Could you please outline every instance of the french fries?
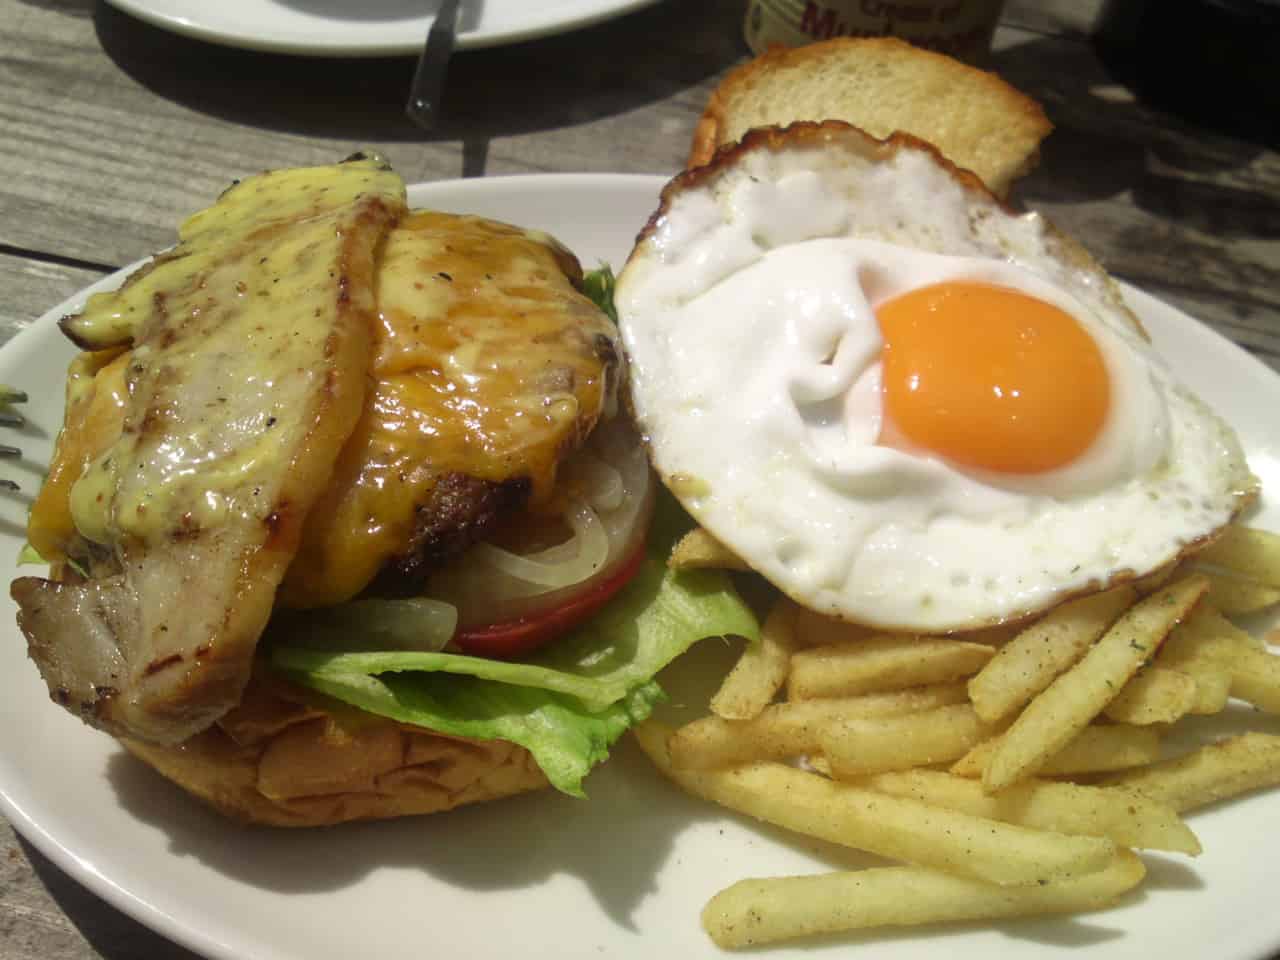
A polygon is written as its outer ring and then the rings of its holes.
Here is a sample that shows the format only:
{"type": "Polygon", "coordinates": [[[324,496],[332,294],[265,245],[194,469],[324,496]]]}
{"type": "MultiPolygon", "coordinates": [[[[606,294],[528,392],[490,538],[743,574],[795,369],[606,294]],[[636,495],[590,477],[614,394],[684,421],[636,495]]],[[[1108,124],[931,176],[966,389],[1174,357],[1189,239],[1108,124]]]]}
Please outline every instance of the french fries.
{"type": "Polygon", "coordinates": [[[882,635],[838,645],[805,649],[793,654],[787,695],[794,700],[853,695],[949,682],[971,676],[991,659],[994,649],[986,645],[942,638],[926,638],[903,635],[882,635]]]}
{"type": "Polygon", "coordinates": [[[744,571],[749,569],[748,565],[731,550],[703,528],[696,527],[677,542],[668,559],[668,566],[673,569],[690,568],[708,568],[744,571]]]}
{"type": "Polygon", "coordinates": [[[1251,732],[1200,748],[1186,755],[1125,773],[1103,781],[1109,785],[1129,787],[1179,812],[1183,812],[1267,786],[1280,785],[1280,737],[1251,732]]]}
{"type": "Polygon", "coordinates": [[[872,775],[859,782],[872,789],[988,818],[1061,833],[1108,837],[1120,846],[1171,851],[1197,856],[1201,849],[1199,841],[1171,807],[1152,799],[1137,790],[1123,787],[1100,787],[1045,780],[1026,780],[996,795],[985,793],[978,782],[936,770],[918,769],[872,775]]]}
{"type": "Polygon", "coordinates": [[[991,730],[977,715],[971,704],[956,704],[927,711],[876,718],[857,718],[830,725],[820,731],[817,738],[819,750],[828,760],[833,774],[837,779],[849,779],[866,774],[907,769],[956,760],[984,739],[991,730]]]}
{"type": "Polygon", "coordinates": [[[1257,650],[1250,650],[1237,661],[1231,673],[1231,694],[1269,713],[1280,713],[1280,656],[1268,654],[1257,650]]]}
{"type": "MultiPolygon", "coordinates": [[[[1154,662],[1157,667],[1173,669],[1192,677],[1196,685],[1194,701],[1189,713],[1199,715],[1212,715],[1224,709],[1230,696],[1232,663],[1232,652],[1220,645],[1215,647],[1208,633],[1214,631],[1218,620],[1232,630],[1237,629],[1210,608],[1209,604],[1202,602],[1185,621],[1173,630],[1166,639],[1154,662]]],[[[1252,638],[1244,634],[1245,646],[1252,645],[1252,638]]]]}
{"type": "Polygon", "coordinates": [[[780,760],[813,753],[820,749],[818,734],[824,727],[850,720],[875,718],[915,712],[964,703],[967,697],[963,683],[957,682],[855,697],[786,702],[769,705],[756,718],[738,722],[711,715],[692,721],[673,733],[668,745],[673,765],[681,769],[716,769],[766,760],[780,760]]]}
{"type": "Polygon", "coordinates": [[[715,895],[702,912],[703,927],[719,946],[733,948],[843,931],[1104,908],[1141,882],[1145,868],[1132,849],[1197,856],[1201,844],[1180,814],[1251,791],[1280,785],[1280,735],[1254,730],[1164,758],[1164,735],[1223,712],[1232,698],[1280,714],[1280,630],[1258,639],[1223,615],[1280,601],[1280,535],[1233,527],[1199,556],[1123,586],[1061,605],[1033,622],[947,637],[895,636],[828,619],[781,600],[765,623],[770,645],[746,653],[717,695],[717,701],[735,689],[737,719],[717,711],[672,730],[651,719],[635,731],[644,750],[669,779],[693,795],[795,832],[898,861],[899,865],[806,876],[744,880],[715,895]],[[1249,588],[1233,597],[1221,583],[1249,588]]]}
{"type": "Polygon", "coordinates": [[[1136,597],[1134,589],[1128,585],[1063,604],[1005,644],[969,683],[969,694],[980,717],[991,723],[997,722],[1023,706],[1052,682],[1057,676],[1076,662],[1136,597]]]}
{"type": "Polygon", "coordinates": [[[714,942],[724,948],[750,947],[793,938],[870,928],[1091,911],[1109,906],[1142,881],[1146,868],[1133,853],[1121,849],[1104,869],[1081,877],[1034,886],[1001,887],[917,867],[889,867],[806,876],[741,881],[716,895],[703,910],[702,924],[714,942]]]}
{"type": "Polygon", "coordinates": [[[1114,857],[1116,846],[1105,838],[1075,836],[1037,831],[829,780],[817,774],[776,763],[760,763],[722,771],[681,771],[671,765],[665,746],[671,730],[651,720],[634,729],[643,750],[665,775],[690,793],[777,826],[867,852],[1003,886],[1033,885],[1081,876],[1103,869],[1114,857]]]}
{"type": "MultiPolygon", "coordinates": [[[[1158,729],[1124,724],[1109,724],[1086,727],[1056,752],[1046,757],[1038,772],[1044,776],[1068,776],[1116,771],[1155,762],[1160,756],[1160,737],[1158,729]]],[[[952,765],[949,771],[957,775],[982,779],[986,769],[1000,742],[998,736],[976,746],[952,765]]]]}
{"type": "Polygon", "coordinates": [[[1268,653],[1266,647],[1210,606],[1197,610],[1169,636],[1173,647],[1162,662],[1168,665],[1200,664],[1207,671],[1216,666],[1228,675],[1231,695],[1246,701],[1269,713],[1280,713],[1280,656],[1268,653]]]}
{"type": "Polygon", "coordinates": [[[1216,541],[1196,555],[1196,564],[1208,564],[1224,568],[1241,577],[1247,577],[1273,587],[1280,587],[1280,534],[1236,524],[1228,527],[1216,541]]]}
{"type": "Polygon", "coordinates": [[[1197,704],[1198,689],[1196,680],[1187,673],[1160,666],[1150,666],[1129,680],[1104,709],[1103,715],[1113,721],[1138,725],[1173,722],[1191,712],[1197,704]]]}
{"type": "Polygon", "coordinates": [[[748,646],[709,703],[713,713],[721,718],[743,720],[757,716],[773,699],[786,680],[792,651],[795,645],[795,622],[798,609],[789,601],[783,600],[776,604],[763,625],[758,643],[748,646]]]}
{"type": "Polygon", "coordinates": [[[1275,587],[1249,579],[1205,570],[1200,570],[1199,575],[1204,576],[1210,583],[1209,595],[1216,608],[1229,615],[1244,615],[1253,613],[1280,602],[1280,587],[1275,587]]]}
{"type": "Polygon", "coordinates": [[[1103,710],[1131,678],[1155,654],[1162,640],[1208,590],[1208,582],[1197,574],[1167,585],[1130,608],[1072,669],[1062,675],[1026,707],[1003,737],[983,772],[983,787],[993,793],[1033,774],[1103,710]]]}
{"type": "Polygon", "coordinates": [[[841,621],[814,613],[802,607],[796,620],[797,639],[803,647],[820,647],[840,644],[869,638],[878,632],[870,628],[841,621]]]}

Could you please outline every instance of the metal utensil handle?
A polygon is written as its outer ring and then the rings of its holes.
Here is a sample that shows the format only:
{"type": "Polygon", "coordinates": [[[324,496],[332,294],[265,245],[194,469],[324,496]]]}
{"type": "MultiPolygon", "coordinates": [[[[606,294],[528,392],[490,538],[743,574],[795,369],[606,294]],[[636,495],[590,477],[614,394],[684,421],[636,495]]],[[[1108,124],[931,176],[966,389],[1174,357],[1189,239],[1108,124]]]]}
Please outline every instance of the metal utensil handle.
{"type": "Polygon", "coordinates": [[[434,125],[442,91],[444,78],[455,42],[460,1],[456,0],[442,0],[426,39],[425,45],[416,67],[406,107],[407,116],[422,128],[429,129],[434,125]]]}

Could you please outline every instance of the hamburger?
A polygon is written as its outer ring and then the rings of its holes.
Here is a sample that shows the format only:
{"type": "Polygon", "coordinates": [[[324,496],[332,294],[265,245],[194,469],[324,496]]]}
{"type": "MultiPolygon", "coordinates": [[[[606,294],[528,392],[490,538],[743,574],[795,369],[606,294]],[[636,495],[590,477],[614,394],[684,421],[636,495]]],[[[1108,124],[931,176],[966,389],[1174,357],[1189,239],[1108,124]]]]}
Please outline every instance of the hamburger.
{"type": "Polygon", "coordinates": [[[52,699],[194,794],[236,819],[300,826],[435,811],[546,786],[580,796],[582,778],[662,696],[653,675],[700,636],[755,631],[749,612],[717,575],[667,573],[662,558],[681,516],[657,498],[645,456],[617,399],[626,374],[613,321],[584,293],[587,281],[575,256],[546,234],[477,218],[408,209],[403,182],[380,157],[359,154],[337,165],[266,172],[241,181],[179,227],[179,242],[60,322],[81,351],[68,369],[66,415],[46,482],[31,512],[28,542],[51,571],[12,583],[19,624],[52,699]]]}

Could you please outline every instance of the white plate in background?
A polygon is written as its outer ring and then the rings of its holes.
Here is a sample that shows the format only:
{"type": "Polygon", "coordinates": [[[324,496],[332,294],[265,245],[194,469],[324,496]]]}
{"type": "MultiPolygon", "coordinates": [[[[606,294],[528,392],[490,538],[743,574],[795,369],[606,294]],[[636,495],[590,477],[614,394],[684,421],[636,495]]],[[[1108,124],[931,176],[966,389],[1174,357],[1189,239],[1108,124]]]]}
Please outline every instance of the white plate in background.
{"type": "MultiPolygon", "coordinates": [[[[107,0],[113,6],[148,23],[173,32],[222,45],[262,51],[315,56],[370,56],[417,55],[422,48],[439,0],[191,0],[107,0]]],[[[462,0],[456,47],[463,50],[529,40],[594,24],[656,2],[658,0],[462,0]]]]}
{"type": "MultiPolygon", "coordinates": [[[[587,782],[585,803],[546,792],[428,817],[300,831],[244,827],[223,820],[125,755],[112,741],[52,705],[14,624],[11,603],[0,624],[0,809],[46,856],[95,893],[171,939],[219,960],[331,960],[439,957],[645,960],[726,957],[700,931],[699,912],[710,895],[742,877],[810,872],[872,862],[870,858],[763,827],[683,796],[658,777],[627,739],[587,782]]],[[[876,960],[1076,959],[1085,945],[1089,959],[1260,960],[1280,948],[1278,841],[1280,793],[1262,793],[1190,815],[1206,850],[1198,859],[1148,854],[1149,881],[1118,909],[1078,917],[881,932],[759,951],[768,960],[843,958],[858,947],[874,951],[876,960]]],[[[603,260],[619,266],[656,203],[660,177],[551,175],[445,182],[410,188],[412,204],[494,217],[551,232],[575,250],[588,269],[603,260]]],[[[1174,370],[1237,427],[1265,490],[1280,490],[1280,376],[1211,330],[1161,302],[1129,289],[1130,301],[1174,370]]],[[[0,350],[0,381],[28,390],[33,428],[19,441],[29,456],[17,478],[32,491],[61,419],[64,369],[73,349],[55,329],[57,317],[74,309],[84,294],[58,306],[0,350]]],[[[8,580],[23,533],[25,501],[0,500],[0,578],[8,580]]],[[[711,644],[678,660],[662,679],[676,697],[701,660],[725,655],[711,644]]],[[[1254,522],[1280,531],[1280,505],[1266,498],[1254,522]]],[[[1252,716],[1250,723],[1280,734],[1280,720],[1252,716]]]]}

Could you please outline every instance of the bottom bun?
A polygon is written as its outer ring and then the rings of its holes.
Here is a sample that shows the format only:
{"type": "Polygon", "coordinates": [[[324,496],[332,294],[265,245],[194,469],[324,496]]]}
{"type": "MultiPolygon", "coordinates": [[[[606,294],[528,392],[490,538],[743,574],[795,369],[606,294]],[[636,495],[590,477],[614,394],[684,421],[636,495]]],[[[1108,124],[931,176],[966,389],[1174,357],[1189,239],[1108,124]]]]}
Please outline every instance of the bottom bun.
{"type": "Polygon", "coordinates": [[[333,702],[323,702],[273,678],[255,677],[241,705],[211,728],[177,746],[169,747],[122,739],[123,746],[166,777],[232,819],[276,826],[322,826],[350,821],[432,813],[546,787],[548,782],[528,751],[506,742],[455,738],[366,714],[333,702]]]}

